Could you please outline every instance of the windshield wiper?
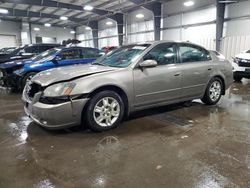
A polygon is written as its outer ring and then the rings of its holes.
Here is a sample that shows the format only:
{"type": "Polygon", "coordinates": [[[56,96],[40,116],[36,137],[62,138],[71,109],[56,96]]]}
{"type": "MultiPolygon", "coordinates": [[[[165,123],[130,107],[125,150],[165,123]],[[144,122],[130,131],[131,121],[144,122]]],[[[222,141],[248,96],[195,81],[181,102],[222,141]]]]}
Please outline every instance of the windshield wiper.
{"type": "Polygon", "coordinates": [[[91,64],[93,65],[97,65],[106,66],[106,65],[98,62],[94,62],[94,63],[91,64]]]}

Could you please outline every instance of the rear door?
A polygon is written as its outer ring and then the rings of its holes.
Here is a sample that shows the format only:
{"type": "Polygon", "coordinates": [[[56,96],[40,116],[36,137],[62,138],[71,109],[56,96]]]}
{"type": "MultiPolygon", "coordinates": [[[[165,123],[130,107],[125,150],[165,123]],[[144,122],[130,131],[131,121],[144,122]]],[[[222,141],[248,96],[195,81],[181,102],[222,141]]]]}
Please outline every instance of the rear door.
{"type": "Polygon", "coordinates": [[[179,49],[179,53],[181,61],[182,72],[183,76],[182,85],[182,89],[181,98],[192,98],[201,97],[201,96],[204,92],[206,88],[206,86],[210,78],[210,74],[213,68],[213,65],[212,60],[208,51],[198,46],[191,44],[182,43],[178,45],[179,49]]]}

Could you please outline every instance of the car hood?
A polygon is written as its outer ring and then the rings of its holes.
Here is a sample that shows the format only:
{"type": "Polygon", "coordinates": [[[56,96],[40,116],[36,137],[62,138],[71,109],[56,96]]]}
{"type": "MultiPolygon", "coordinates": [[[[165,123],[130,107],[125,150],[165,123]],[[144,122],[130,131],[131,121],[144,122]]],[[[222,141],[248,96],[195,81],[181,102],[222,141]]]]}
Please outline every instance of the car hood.
{"type": "Polygon", "coordinates": [[[117,68],[105,66],[95,65],[88,64],[84,65],[72,65],[72,66],[56,68],[44,71],[39,73],[34,77],[33,77],[32,81],[44,87],[55,83],[72,80],[78,78],[88,76],[95,74],[111,71],[113,71],[118,69],[120,68],[117,68]]]}
{"type": "Polygon", "coordinates": [[[0,58],[4,58],[9,55],[5,53],[0,53],[0,58]]]}
{"type": "Polygon", "coordinates": [[[6,69],[14,67],[23,65],[33,63],[33,61],[31,60],[26,60],[28,59],[24,60],[19,60],[7,62],[0,65],[0,68],[6,69]]]}
{"type": "Polygon", "coordinates": [[[241,53],[235,56],[237,58],[243,59],[250,60],[250,53],[241,53]]]}

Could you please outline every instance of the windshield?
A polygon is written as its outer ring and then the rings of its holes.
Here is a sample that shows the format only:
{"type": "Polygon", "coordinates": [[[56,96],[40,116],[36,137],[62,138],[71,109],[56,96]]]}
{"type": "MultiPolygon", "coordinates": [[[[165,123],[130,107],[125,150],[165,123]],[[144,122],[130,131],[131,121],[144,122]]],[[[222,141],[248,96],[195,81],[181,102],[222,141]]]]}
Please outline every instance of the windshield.
{"type": "Polygon", "coordinates": [[[38,61],[44,59],[46,59],[52,55],[56,54],[57,52],[61,50],[62,49],[56,48],[52,48],[54,49],[50,49],[32,58],[33,61],[38,61]]]}
{"type": "Polygon", "coordinates": [[[15,48],[10,48],[6,50],[6,53],[12,53],[10,52],[14,51],[15,48]]]}
{"type": "Polygon", "coordinates": [[[17,47],[19,48],[14,48],[16,49],[12,50],[10,54],[13,55],[18,55],[20,51],[24,49],[24,47],[17,47]]]}
{"type": "Polygon", "coordinates": [[[112,51],[106,55],[100,58],[95,62],[92,64],[97,64],[105,66],[118,67],[122,67],[120,68],[127,67],[138,57],[146,48],[150,46],[149,44],[144,44],[142,45],[133,45],[125,46],[121,47],[116,50],[112,51]]]}
{"type": "Polygon", "coordinates": [[[7,49],[4,48],[0,49],[0,52],[5,52],[5,50],[7,49]]]}

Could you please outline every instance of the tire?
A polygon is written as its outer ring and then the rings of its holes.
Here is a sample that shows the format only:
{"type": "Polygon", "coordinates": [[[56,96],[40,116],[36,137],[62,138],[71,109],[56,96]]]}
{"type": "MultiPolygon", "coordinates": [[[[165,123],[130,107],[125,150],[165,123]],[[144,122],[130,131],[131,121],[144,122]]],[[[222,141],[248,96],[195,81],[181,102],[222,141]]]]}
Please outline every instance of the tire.
{"type": "Polygon", "coordinates": [[[235,83],[236,82],[241,82],[242,78],[243,77],[238,76],[234,76],[235,83]]]}
{"type": "Polygon", "coordinates": [[[205,103],[207,105],[213,105],[217,104],[220,99],[222,95],[223,86],[222,82],[220,78],[214,77],[216,78],[211,79],[207,86],[204,97],[201,99],[203,103],[205,103]]]}
{"type": "Polygon", "coordinates": [[[86,121],[88,128],[95,132],[101,132],[112,129],[118,126],[122,120],[124,115],[124,103],[121,97],[116,92],[107,90],[108,91],[101,91],[91,98],[89,102],[85,112],[84,113],[84,118],[86,121]],[[113,107],[112,108],[112,104],[117,105],[113,107]]]}
{"type": "Polygon", "coordinates": [[[31,73],[27,73],[23,78],[21,82],[21,90],[23,90],[28,80],[29,80],[37,74],[36,72],[29,72],[31,73]]]}

